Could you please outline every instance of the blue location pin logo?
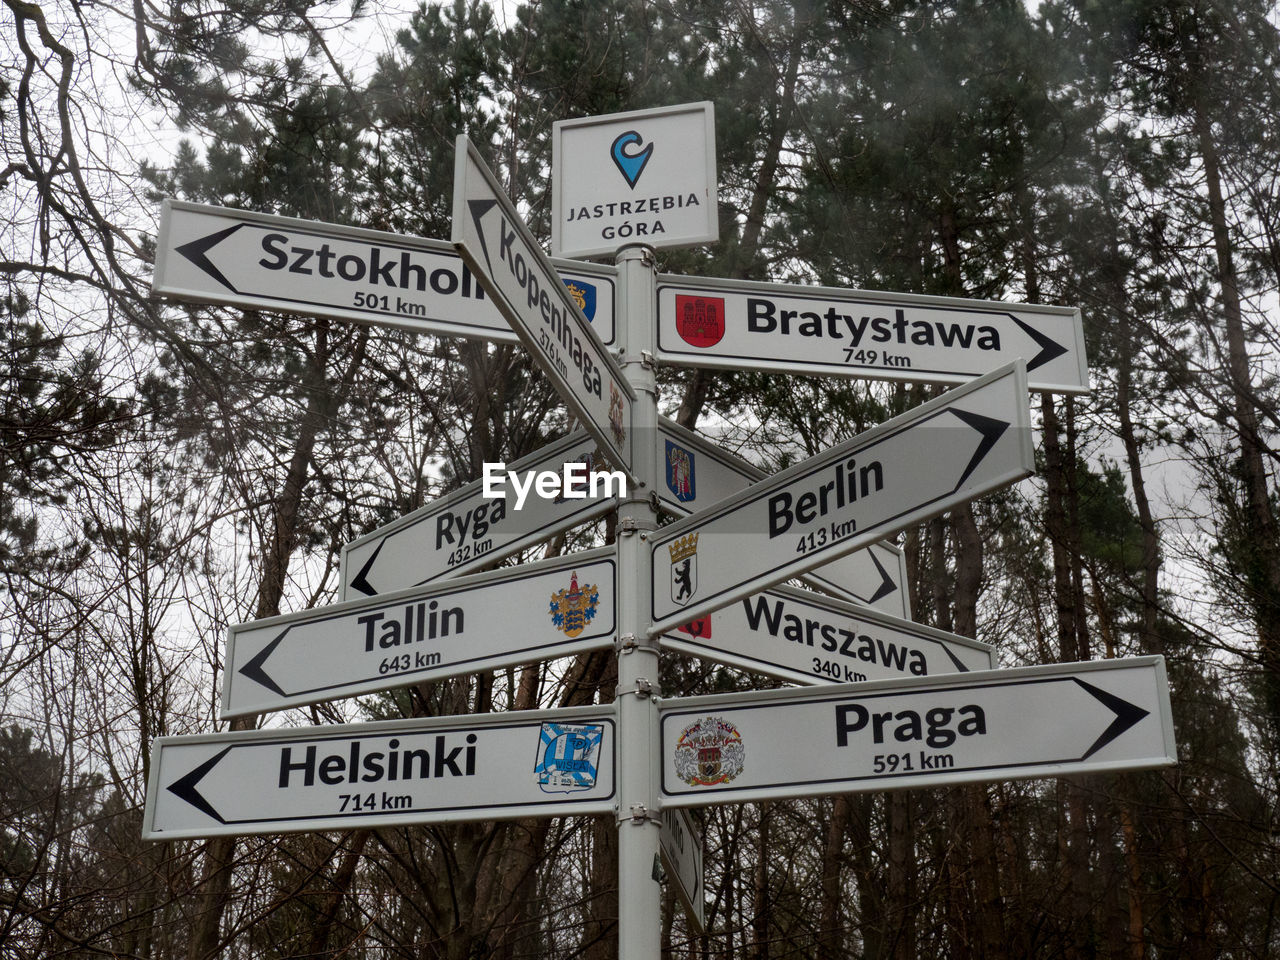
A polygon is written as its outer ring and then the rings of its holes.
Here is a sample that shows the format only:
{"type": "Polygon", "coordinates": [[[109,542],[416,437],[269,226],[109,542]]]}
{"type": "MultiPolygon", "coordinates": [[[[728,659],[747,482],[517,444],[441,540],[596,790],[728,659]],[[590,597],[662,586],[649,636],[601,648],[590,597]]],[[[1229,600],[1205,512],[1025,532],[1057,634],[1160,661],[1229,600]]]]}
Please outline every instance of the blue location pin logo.
{"type": "Polygon", "coordinates": [[[621,133],[612,143],[611,154],[613,160],[631,188],[633,190],[655,147],[652,143],[636,153],[628,153],[627,148],[633,145],[639,146],[644,140],[635,130],[621,133]]]}

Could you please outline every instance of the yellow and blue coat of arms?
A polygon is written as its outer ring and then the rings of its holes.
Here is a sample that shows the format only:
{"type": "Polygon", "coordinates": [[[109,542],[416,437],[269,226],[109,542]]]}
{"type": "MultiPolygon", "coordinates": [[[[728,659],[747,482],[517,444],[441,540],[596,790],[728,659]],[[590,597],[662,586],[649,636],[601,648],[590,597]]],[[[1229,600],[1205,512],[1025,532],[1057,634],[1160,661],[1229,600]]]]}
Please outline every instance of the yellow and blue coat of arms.
{"type": "Polygon", "coordinates": [[[576,572],[571,575],[571,583],[567,591],[563,589],[551,595],[549,609],[553,625],[570,637],[576,637],[584,631],[594,617],[599,600],[598,584],[579,588],[576,572]]]}

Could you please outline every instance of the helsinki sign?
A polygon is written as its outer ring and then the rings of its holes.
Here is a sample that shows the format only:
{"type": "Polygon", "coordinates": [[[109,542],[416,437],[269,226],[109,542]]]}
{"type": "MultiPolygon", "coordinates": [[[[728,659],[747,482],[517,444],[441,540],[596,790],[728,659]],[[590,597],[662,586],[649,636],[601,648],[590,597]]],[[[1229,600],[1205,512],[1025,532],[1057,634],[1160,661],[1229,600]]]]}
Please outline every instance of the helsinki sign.
{"type": "Polygon", "coordinates": [[[994,649],[983,643],[808,591],[781,586],[753,595],[662,634],[662,647],[803,684],[848,682],[995,669],[994,649]]]}
{"type": "Polygon", "coordinates": [[[564,286],[555,269],[467,137],[457,137],[452,240],[480,282],[575,415],[601,444],[611,462],[631,475],[632,411],[636,396],[618,364],[600,340],[564,286]]]}
{"type": "Polygon", "coordinates": [[[312,830],[336,830],[521,817],[610,813],[614,809],[615,720],[612,706],[587,707],[289,729],[271,729],[157,739],[154,744],[142,838],[160,840],[312,830]]]}
{"type": "Polygon", "coordinates": [[[745,281],[660,276],[657,291],[659,360],[684,365],[921,382],[963,383],[1020,357],[1026,360],[1030,389],[1079,394],[1090,390],[1080,310],[1072,308],[745,281]]]}
{"type": "Polygon", "coordinates": [[[984,493],[1033,474],[1034,469],[1025,368],[1020,361],[955,389],[753,486],[743,492],[652,534],[651,633],[663,632],[937,514],[984,493]]]}
{"type": "MultiPolygon", "coordinates": [[[[153,292],[192,301],[324,317],[401,328],[415,332],[517,343],[518,339],[449,242],[165,199],[162,206],[153,292]]],[[[566,288],[606,344],[614,341],[616,268],[561,260],[566,288]]]]}
{"type": "Polygon", "coordinates": [[[228,633],[222,716],[246,715],[556,657],[612,646],[616,632],[617,573],[614,547],[600,549],[451,580],[371,598],[350,601],[232,626],[228,633]]]}
{"type": "Polygon", "coordinates": [[[717,183],[713,103],[699,103],[554,122],[552,138],[552,253],[564,257],[610,256],[626,243],[638,243],[658,249],[718,241],[717,183]]]}
{"type": "Polygon", "coordinates": [[[659,704],[662,760],[660,797],[664,805],[683,806],[985,781],[1167,766],[1177,761],[1163,658],[1145,657],[999,670],[953,676],[791,690],[773,690],[664,701],[659,704]]]}

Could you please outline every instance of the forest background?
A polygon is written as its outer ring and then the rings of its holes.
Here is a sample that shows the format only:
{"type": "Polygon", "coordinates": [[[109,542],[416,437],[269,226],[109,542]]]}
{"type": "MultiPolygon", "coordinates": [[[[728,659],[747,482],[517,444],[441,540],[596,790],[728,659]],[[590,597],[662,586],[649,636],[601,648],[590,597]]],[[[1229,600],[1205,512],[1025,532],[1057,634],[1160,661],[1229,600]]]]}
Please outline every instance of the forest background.
{"type": "MultiPolygon", "coordinates": [[[[1168,659],[1180,765],[1167,771],[720,807],[697,811],[706,839],[708,933],[694,937],[667,891],[662,944],[672,958],[1263,957],[1280,956],[1280,534],[1277,527],[1277,432],[1280,427],[1280,37],[1276,7],[1257,0],[953,0],[549,0],[495,9],[467,0],[409,10],[303,0],[189,0],[179,3],[0,0],[0,313],[0,954],[7,958],[605,958],[617,953],[614,822],[588,817],[144,845],[139,821],[153,737],[214,730],[225,626],[334,601],[341,544],[567,432],[564,409],[523,350],[309,318],[162,302],[148,295],[161,196],[447,239],[455,134],[469,134],[546,240],[552,121],[704,99],[716,102],[722,241],[706,248],[662,253],[665,271],[1072,305],[1083,310],[1094,392],[1085,398],[1036,396],[1039,476],[903,535],[916,619],[996,644],[1002,666],[1158,653],[1168,659]]],[[[772,470],[920,403],[932,387],[661,369],[663,411],[772,470]]],[[[271,721],[293,723],[478,712],[611,700],[613,655],[601,653],[290,712],[271,721]]],[[[770,686],[764,678],[667,655],[661,687],[675,695],[770,686]]],[[[523,557],[580,549],[613,536],[604,522],[523,557]]]]}

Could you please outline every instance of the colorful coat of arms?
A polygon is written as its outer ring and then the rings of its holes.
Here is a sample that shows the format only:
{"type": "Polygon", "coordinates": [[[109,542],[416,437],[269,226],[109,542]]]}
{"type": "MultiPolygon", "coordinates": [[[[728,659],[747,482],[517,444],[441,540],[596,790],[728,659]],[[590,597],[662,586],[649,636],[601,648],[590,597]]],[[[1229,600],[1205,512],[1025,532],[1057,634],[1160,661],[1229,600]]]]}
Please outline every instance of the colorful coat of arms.
{"type": "Polygon", "coordinates": [[[666,482],[670,491],[681,502],[689,502],[696,497],[695,463],[694,454],[669,440],[665,440],[666,468],[666,482]]]}
{"type": "Polygon", "coordinates": [[[565,279],[563,282],[569,295],[586,317],[588,321],[593,321],[596,312],[597,298],[596,287],[592,284],[576,280],[565,279]]]}
{"type": "Polygon", "coordinates": [[[615,385],[611,380],[610,385],[610,395],[609,418],[611,431],[616,442],[622,443],[626,436],[626,427],[624,423],[624,412],[622,396],[615,385]]]}
{"type": "Polygon", "coordinates": [[[671,563],[671,598],[676,604],[684,605],[692,599],[697,590],[697,578],[696,555],[698,534],[694,533],[685,537],[679,538],[668,546],[671,563]]]}
{"type": "Polygon", "coordinates": [[[734,725],[719,717],[709,716],[697,720],[684,728],[674,746],[674,764],[677,775],[690,786],[713,786],[734,780],[743,770],[745,765],[745,747],[740,733],[734,725]]]}
{"type": "Polygon", "coordinates": [[[571,577],[570,587],[566,590],[561,590],[551,595],[549,610],[553,625],[570,637],[576,637],[584,631],[594,617],[599,600],[598,586],[594,584],[580,589],[575,571],[571,577]]]}
{"type": "Polygon", "coordinates": [[[704,348],[715,345],[723,338],[725,331],[725,302],[723,298],[682,295],[676,295],[676,327],[680,337],[692,346],[704,348]]]}

